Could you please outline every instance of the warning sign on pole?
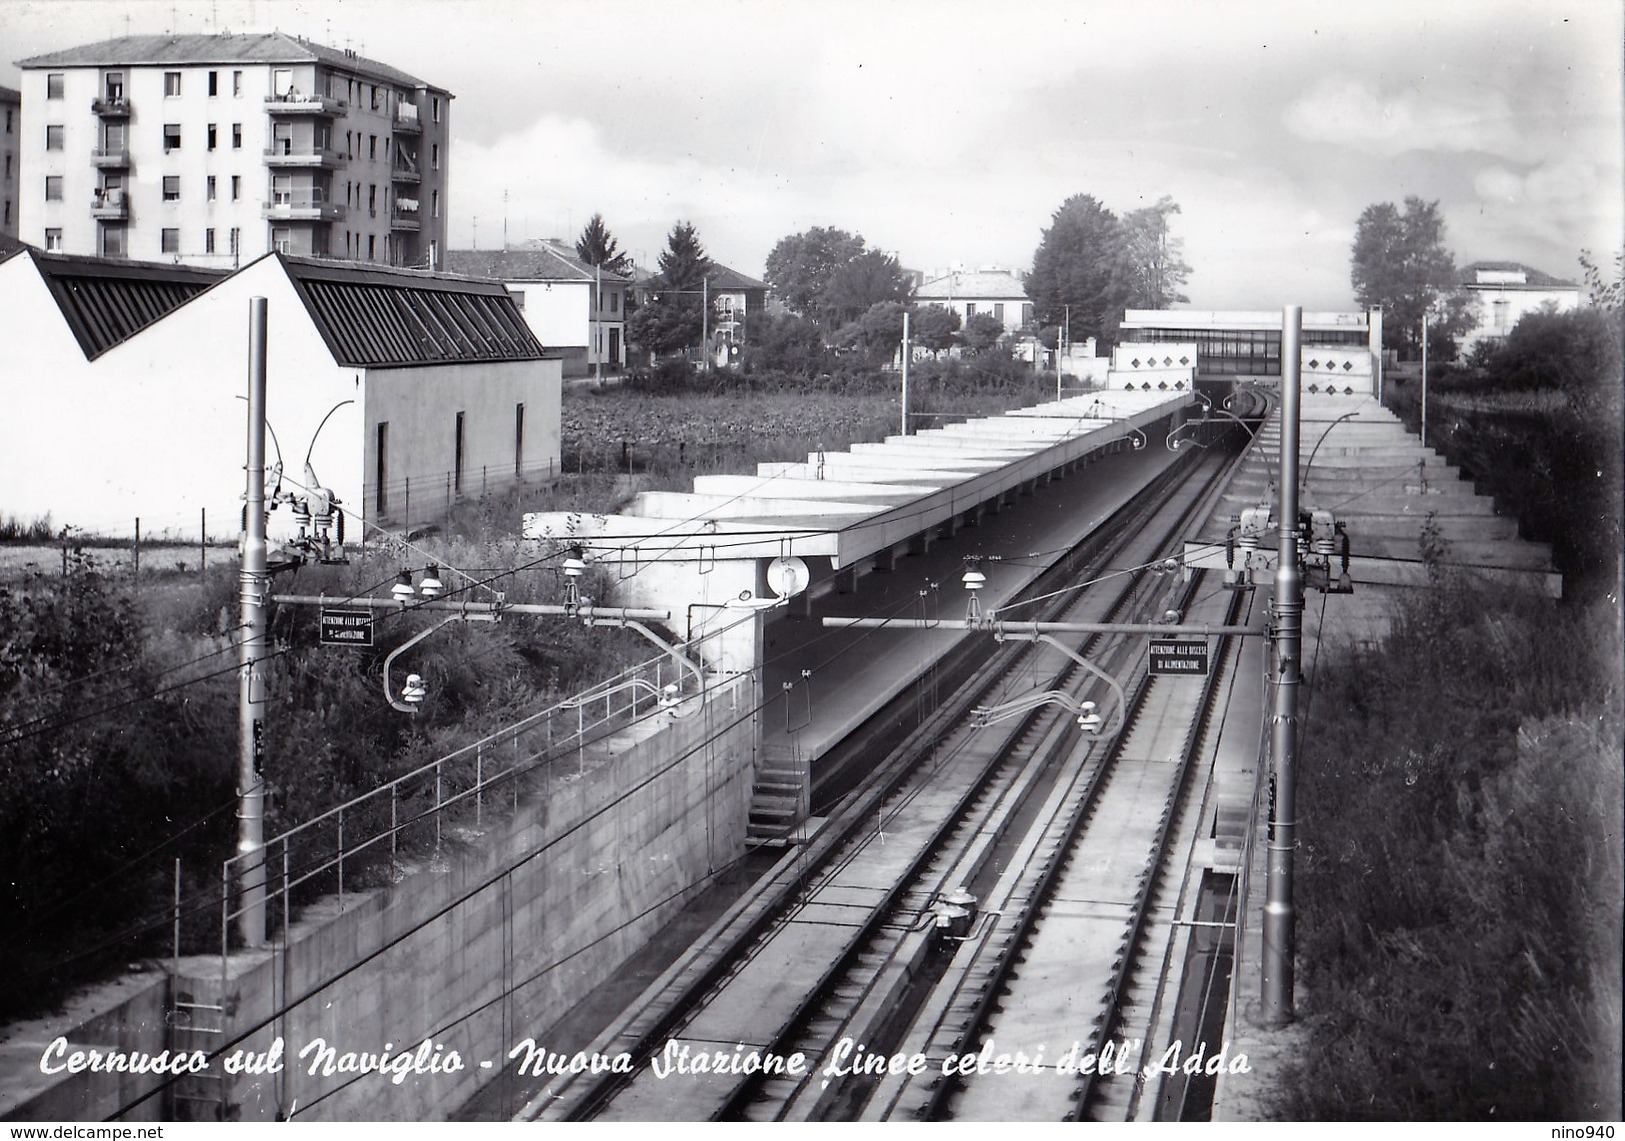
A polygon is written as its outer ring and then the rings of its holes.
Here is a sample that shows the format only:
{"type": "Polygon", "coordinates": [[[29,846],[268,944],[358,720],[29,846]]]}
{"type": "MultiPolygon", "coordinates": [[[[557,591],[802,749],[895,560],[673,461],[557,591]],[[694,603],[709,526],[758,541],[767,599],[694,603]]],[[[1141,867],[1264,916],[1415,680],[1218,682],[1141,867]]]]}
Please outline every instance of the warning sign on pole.
{"type": "Polygon", "coordinates": [[[319,645],[343,645],[364,648],[373,646],[373,615],[369,610],[327,608],[322,610],[320,618],[320,632],[319,645]]]}
{"type": "Polygon", "coordinates": [[[1153,676],[1164,676],[1173,675],[1195,677],[1206,677],[1209,672],[1209,657],[1207,640],[1200,639],[1153,638],[1150,643],[1148,673],[1153,676]]]}

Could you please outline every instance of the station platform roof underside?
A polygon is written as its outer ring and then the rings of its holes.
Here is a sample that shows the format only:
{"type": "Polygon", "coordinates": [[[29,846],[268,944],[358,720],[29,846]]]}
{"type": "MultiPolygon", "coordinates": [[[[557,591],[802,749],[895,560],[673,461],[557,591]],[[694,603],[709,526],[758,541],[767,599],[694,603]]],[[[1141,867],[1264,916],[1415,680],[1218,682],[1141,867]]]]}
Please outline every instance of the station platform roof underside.
{"type": "Polygon", "coordinates": [[[556,512],[525,515],[524,537],[582,547],[590,562],[623,563],[622,575],[650,562],[756,560],[790,555],[827,557],[829,570],[846,569],[956,520],[1098,452],[1137,446],[1163,446],[1162,436],[1146,429],[1194,404],[1188,389],[1176,393],[1106,390],[876,442],[854,444],[848,451],[811,453],[805,462],[760,464],[755,475],[704,475],[695,478],[692,492],[644,491],[615,516],[590,516],[556,512]]]}

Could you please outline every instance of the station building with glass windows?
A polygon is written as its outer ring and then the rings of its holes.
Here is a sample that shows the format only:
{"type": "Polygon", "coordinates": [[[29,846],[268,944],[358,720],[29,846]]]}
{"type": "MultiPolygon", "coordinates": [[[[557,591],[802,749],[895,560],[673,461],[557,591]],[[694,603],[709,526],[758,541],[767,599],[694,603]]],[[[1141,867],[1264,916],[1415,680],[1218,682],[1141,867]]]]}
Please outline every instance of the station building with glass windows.
{"type": "MultiPolygon", "coordinates": [[[[1281,375],[1282,311],[1127,310],[1121,326],[1120,348],[1132,356],[1139,345],[1154,354],[1169,346],[1195,346],[1197,383],[1277,383],[1281,375]]],[[[1302,312],[1301,365],[1304,390],[1340,395],[1376,395],[1380,386],[1382,355],[1382,313],[1379,308],[1364,312],[1302,312]]]]}

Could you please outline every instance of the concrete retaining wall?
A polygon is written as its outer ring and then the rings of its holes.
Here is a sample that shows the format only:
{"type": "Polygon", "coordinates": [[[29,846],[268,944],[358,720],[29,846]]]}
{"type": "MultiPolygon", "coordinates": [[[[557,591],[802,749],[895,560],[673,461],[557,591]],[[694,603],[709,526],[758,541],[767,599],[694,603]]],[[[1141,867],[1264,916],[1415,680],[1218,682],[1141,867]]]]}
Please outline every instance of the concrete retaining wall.
{"type": "MultiPolygon", "coordinates": [[[[224,1057],[239,1049],[263,1054],[284,1043],[281,1073],[231,1076],[211,1088],[223,1098],[227,1119],[424,1120],[442,1119],[503,1071],[512,1045],[554,1023],[659,930],[706,879],[743,853],[757,741],[755,678],[744,674],[717,685],[707,704],[682,719],[660,712],[577,757],[558,762],[520,794],[517,814],[475,835],[466,831],[396,885],[325,902],[296,921],[283,948],[232,956],[223,994],[219,957],[184,959],[172,993],[222,1008],[211,1074],[224,1074],[224,1057]],[[412,1074],[396,1085],[389,1074],[309,1074],[318,1038],[333,1049],[339,1071],[346,1053],[413,1053],[425,1039],[442,1072],[412,1074]],[[453,1050],[462,1068],[448,1073],[453,1050]]],[[[160,978],[94,1021],[62,1030],[74,1045],[111,1045],[154,1053],[166,1049],[166,987],[160,978]]],[[[4,1113],[14,1119],[93,1120],[115,1113],[136,1091],[113,1076],[65,1075],[4,1113]]],[[[212,1106],[186,1103],[166,1114],[209,1116],[212,1106]]],[[[157,1116],[164,1104],[152,1097],[133,1116],[157,1116]]],[[[18,1049],[38,1062],[33,1040],[18,1049]]]]}

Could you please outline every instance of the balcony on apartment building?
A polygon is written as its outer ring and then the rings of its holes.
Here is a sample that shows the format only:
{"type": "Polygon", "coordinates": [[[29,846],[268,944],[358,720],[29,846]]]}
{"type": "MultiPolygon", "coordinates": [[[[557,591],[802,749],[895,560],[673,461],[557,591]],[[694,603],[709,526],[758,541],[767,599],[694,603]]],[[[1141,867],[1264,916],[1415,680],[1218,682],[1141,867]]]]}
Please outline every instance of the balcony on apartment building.
{"type": "Polygon", "coordinates": [[[344,155],[325,147],[297,146],[286,140],[264,151],[266,166],[275,167],[333,170],[347,165],[348,159],[344,155]]]}
{"type": "Polygon", "coordinates": [[[283,93],[265,96],[265,102],[268,113],[275,115],[310,115],[335,117],[345,112],[348,105],[346,101],[318,94],[302,93],[293,88],[283,93]]]}
{"type": "Polygon", "coordinates": [[[394,118],[394,128],[397,133],[421,133],[421,124],[417,105],[400,101],[396,107],[394,118]]]}
{"type": "Polygon", "coordinates": [[[97,98],[92,100],[92,109],[93,113],[104,118],[128,118],[131,113],[129,102],[123,95],[110,95],[104,98],[97,98]]]}
{"type": "Polygon", "coordinates": [[[398,197],[392,211],[390,224],[392,230],[409,231],[415,232],[421,229],[418,206],[418,200],[398,197]]]}
{"type": "Polygon", "coordinates": [[[91,153],[90,160],[93,167],[101,169],[116,169],[129,170],[131,166],[130,153],[127,147],[122,146],[93,149],[91,153]]]}
{"type": "Polygon", "coordinates": [[[421,174],[414,158],[406,153],[398,151],[392,169],[392,177],[395,182],[415,184],[421,182],[421,174]]]}
{"type": "Polygon", "coordinates": [[[91,216],[98,220],[125,220],[129,219],[128,197],[124,189],[105,189],[94,191],[91,204],[91,216]]]}
{"type": "Polygon", "coordinates": [[[347,209],[344,204],[329,201],[323,188],[317,187],[303,190],[275,192],[271,201],[263,206],[264,216],[271,221],[341,221],[347,216],[347,209]]]}

